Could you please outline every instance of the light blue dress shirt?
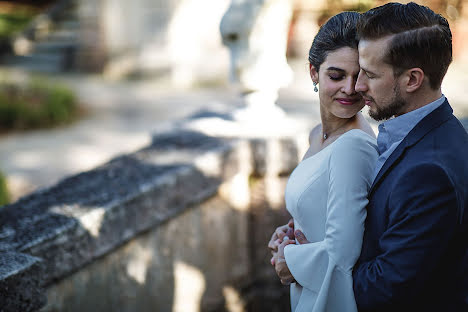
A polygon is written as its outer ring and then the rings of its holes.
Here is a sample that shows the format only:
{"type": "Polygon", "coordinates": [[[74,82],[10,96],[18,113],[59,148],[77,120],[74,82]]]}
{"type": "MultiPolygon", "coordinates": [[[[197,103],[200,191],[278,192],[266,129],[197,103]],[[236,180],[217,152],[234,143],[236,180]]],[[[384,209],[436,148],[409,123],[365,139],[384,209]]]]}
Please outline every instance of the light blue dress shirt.
{"type": "Polygon", "coordinates": [[[379,125],[379,133],[377,139],[378,150],[380,155],[377,161],[374,173],[374,181],[385,162],[397,147],[408,134],[422,119],[444,103],[446,98],[443,94],[440,98],[420,108],[394,118],[387,121],[379,125]]]}

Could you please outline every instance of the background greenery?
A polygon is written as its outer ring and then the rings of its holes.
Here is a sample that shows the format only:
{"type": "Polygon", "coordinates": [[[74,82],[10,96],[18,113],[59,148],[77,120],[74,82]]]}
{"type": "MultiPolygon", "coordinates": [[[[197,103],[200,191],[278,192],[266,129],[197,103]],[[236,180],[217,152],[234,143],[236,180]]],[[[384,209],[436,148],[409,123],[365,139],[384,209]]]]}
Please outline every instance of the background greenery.
{"type": "Polygon", "coordinates": [[[37,13],[37,10],[28,7],[22,6],[15,6],[15,10],[0,10],[0,40],[8,38],[15,33],[25,28],[32,19],[37,13]]]}
{"type": "Polygon", "coordinates": [[[0,173],[0,206],[2,206],[8,203],[9,203],[10,200],[7,187],[6,180],[4,176],[0,173]]]}
{"type": "MultiPolygon", "coordinates": [[[[72,122],[81,115],[75,94],[67,87],[57,84],[43,78],[36,78],[26,82],[0,81],[0,133],[18,130],[24,130],[40,128],[47,128],[65,124],[72,122]]],[[[7,204],[10,199],[5,178],[0,171],[0,206],[7,204]]]]}
{"type": "Polygon", "coordinates": [[[0,82],[0,131],[19,130],[50,127],[68,123],[76,119],[79,113],[75,94],[71,90],[64,86],[53,83],[43,79],[36,78],[26,83],[17,83],[5,81],[0,82]]]}

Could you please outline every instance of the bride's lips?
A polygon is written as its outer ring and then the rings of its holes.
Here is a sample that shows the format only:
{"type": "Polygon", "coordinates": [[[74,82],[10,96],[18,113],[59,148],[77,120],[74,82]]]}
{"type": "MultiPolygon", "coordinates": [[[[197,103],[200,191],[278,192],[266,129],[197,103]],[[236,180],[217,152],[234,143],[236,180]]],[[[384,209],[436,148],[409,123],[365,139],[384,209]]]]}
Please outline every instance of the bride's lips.
{"type": "Polygon", "coordinates": [[[336,100],[336,101],[343,105],[352,105],[359,101],[361,99],[353,99],[343,98],[339,98],[337,99],[336,100]]]}

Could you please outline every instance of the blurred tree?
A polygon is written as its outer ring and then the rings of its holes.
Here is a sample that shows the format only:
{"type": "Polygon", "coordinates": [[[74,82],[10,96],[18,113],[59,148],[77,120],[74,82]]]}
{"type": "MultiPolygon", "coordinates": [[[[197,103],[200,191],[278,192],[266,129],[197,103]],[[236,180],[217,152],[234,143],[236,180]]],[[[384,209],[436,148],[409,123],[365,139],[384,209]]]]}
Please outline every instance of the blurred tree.
{"type": "Polygon", "coordinates": [[[21,30],[28,25],[28,23],[33,19],[34,13],[30,11],[22,10],[22,11],[0,12],[0,39],[6,39],[15,33],[21,30]]]}

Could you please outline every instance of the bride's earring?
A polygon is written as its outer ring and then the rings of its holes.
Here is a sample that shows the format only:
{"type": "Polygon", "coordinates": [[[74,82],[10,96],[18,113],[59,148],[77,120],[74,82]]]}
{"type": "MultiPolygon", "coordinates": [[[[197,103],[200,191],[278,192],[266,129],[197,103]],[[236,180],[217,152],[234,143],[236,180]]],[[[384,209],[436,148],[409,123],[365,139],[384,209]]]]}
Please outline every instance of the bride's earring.
{"type": "Polygon", "coordinates": [[[314,92],[318,92],[317,83],[318,82],[313,82],[314,88],[314,92]]]}

